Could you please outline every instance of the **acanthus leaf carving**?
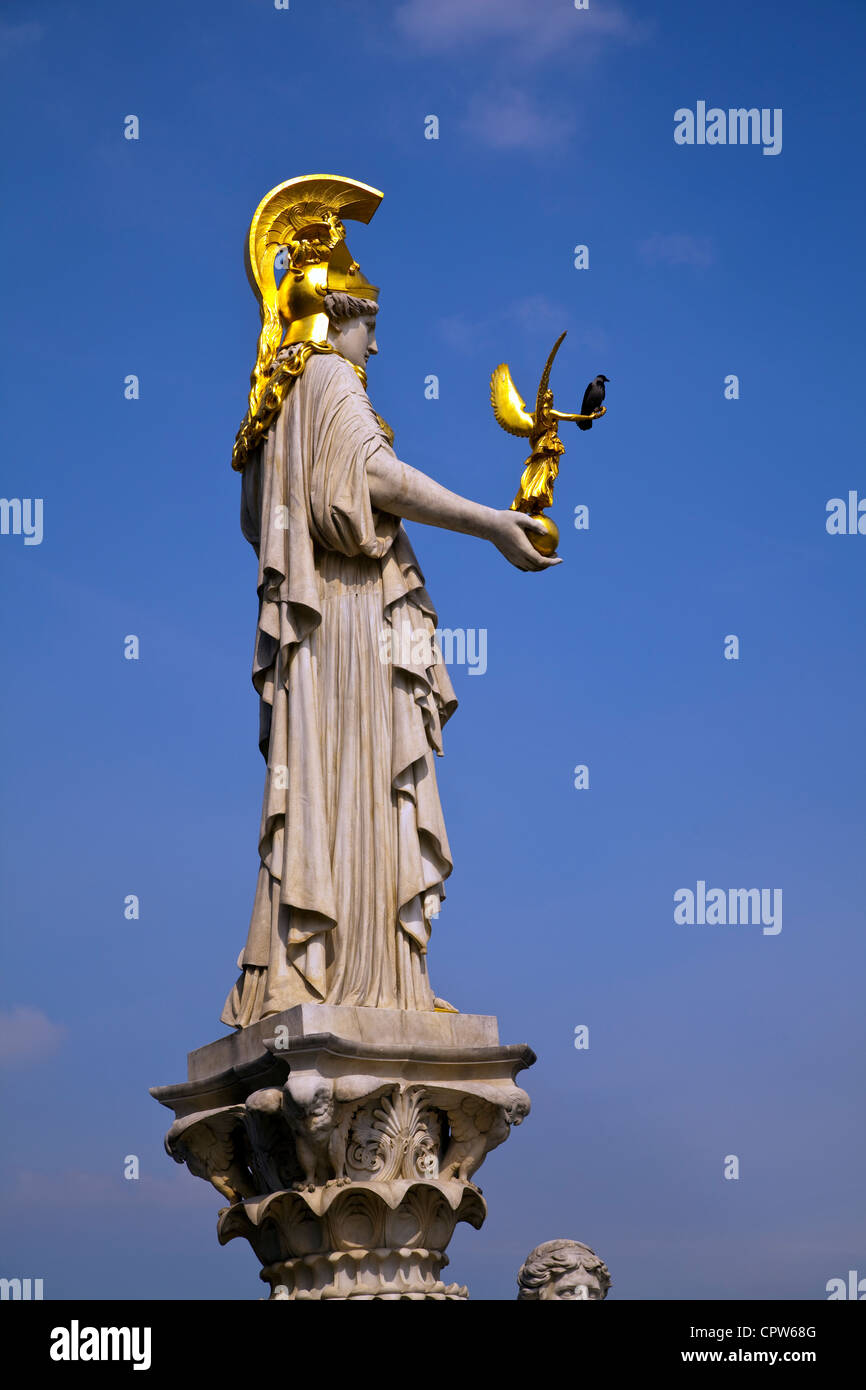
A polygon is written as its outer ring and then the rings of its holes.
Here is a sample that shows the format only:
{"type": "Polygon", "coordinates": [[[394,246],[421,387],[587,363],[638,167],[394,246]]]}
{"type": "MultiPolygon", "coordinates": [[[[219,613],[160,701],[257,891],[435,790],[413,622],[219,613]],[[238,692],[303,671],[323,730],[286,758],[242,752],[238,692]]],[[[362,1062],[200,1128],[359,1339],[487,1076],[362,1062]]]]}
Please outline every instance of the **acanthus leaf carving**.
{"type": "Polygon", "coordinates": [[[345,1158],[347,1176],[356,1180],[389,1181],[397,1179],[435,1178],[438,1174],[441,1121],[437,1111],[426,1102],[424,1087],[395,1088],[392,1092],[360,1108],[352,1118],[345,1158]]]}

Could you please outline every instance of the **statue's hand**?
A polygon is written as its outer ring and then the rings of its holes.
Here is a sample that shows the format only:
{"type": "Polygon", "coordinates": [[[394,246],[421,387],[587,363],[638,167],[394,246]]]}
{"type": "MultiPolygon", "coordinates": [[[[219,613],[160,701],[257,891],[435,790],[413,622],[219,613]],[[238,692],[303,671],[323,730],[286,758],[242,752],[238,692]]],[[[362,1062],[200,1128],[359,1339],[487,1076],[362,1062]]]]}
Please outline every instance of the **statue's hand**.
{"type": "Polygon", "coordinates": [[[503,510],[495,513],[490,538],[503,555],[516,567],[524,571],[538,571],[561,563],[561,557],[544,557],[534,548],[526,532],[532,531],[547,535],[546,529],[540,520],[512,510],[503,510]]]}

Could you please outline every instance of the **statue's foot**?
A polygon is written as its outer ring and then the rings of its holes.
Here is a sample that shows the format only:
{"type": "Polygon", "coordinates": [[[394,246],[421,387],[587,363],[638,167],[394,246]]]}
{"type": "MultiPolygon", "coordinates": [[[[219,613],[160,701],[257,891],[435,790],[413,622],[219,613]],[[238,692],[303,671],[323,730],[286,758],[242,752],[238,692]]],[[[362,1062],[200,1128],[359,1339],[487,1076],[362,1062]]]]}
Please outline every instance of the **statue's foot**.
{"type": "Polygon", "coordinates": [[[436,997],[433,1002],[433,1011],[459,1014],[459,1010],[442,998],[436,997]]]}

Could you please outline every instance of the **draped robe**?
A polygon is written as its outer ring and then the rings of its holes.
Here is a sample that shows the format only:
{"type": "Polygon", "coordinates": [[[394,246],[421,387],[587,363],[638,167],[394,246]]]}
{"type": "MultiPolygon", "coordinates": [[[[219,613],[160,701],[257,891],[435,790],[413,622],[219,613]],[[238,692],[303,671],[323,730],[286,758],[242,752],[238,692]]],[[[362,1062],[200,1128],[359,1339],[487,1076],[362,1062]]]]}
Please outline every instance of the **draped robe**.
{"type": "Polygon", "coordinates": [[[279,415],[242,474],[241,530],[257,552],[259,608],[252,679],[260,697],[260,747],[267,764],[259,842],[260,863],[248,938],[237,962],[242,974],[227,1000],[221,1020],[238,1028],[298,1003],[315,1002],[420,1010],[434,1008],[425,964],[431,917],[437,912],[452,865],[435,775],[434,755],[442,752],[441,727],[457,706],[453,689],[432,637],[438,620],[401,520],[372,508],[367,479],[368,462],[391,445],[351,364],[337,354],[314,354],[291,387],[279,415]]]}

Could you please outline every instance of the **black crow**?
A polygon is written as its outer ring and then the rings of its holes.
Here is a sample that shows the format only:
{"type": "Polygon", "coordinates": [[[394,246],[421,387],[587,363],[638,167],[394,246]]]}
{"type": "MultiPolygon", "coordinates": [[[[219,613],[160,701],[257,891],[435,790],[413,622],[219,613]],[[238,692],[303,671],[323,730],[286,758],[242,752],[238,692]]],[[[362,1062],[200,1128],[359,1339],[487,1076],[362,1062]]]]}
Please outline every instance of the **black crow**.
{"type": "MultiPolygon", "coordinates": [[[[586,388],[580,413],[585,415],[594,413],[600,409],[605,397],[605,383],[610,379],[600,373],[586,388]]],[[[585,431],[591,429],[593,421],[578,421],[578,429],[585,431]]]]}

